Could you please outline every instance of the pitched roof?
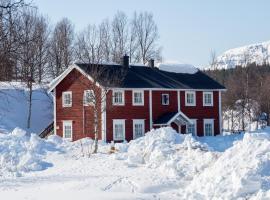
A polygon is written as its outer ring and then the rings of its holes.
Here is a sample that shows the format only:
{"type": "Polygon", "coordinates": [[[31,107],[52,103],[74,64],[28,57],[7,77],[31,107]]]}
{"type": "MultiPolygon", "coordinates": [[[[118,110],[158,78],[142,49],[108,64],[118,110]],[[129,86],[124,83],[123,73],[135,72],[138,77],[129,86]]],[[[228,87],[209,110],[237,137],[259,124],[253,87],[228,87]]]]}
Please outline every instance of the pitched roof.
{"type": "Polygon", "coordinates": [[[204,73],[198,70],[195,74],[179,73],[171,72],[160,70],[155,67],[153,68],[145,66],[130,65],[130,67],[125,67],[121,65],[112,65],[104,64],[100,65],[86,64],[75,63],[78,67],[91,76],[91,71],[96,70],[97,66],[101,68],[104,75],[99,81],[100,85],[105,85],[109,76],[119,75],[123,76],[122,81],[108,86],[112,87],[127,88],[154,88],[177,89],[224,89],[226,88],[208,76],[204,73]]]}

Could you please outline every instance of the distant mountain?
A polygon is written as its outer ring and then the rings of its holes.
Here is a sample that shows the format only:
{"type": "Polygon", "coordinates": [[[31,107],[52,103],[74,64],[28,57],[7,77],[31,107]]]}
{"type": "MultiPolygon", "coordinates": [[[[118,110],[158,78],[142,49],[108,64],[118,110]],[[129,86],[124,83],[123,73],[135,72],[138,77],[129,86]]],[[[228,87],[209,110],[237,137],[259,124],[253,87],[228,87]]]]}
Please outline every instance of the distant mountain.
{"type": "Polygon", "coordinates": [[[240,65],[244,66],[248,63],[255,63],[259,65],[270,61],[270,41],[266,41],[268,42],[265,42],[254,44],[249,45],[237,48],[231,49],[225,52],[221,55],[217,57],[217,68],[220,69],[228,69],[233,68],[238,65],[240,65]]]}

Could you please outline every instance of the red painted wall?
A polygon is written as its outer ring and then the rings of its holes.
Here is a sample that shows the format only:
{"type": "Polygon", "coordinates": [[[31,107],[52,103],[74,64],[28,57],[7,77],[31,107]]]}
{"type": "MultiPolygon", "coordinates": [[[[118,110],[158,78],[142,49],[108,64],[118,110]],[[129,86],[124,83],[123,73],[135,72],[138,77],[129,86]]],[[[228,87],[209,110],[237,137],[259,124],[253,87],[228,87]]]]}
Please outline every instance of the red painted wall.
{"type": "MultiPolygon", "coordinates": [[[[92,106],[83,106],[83,94],[86,89],[92,88],[91,83],[88,79],[75,69],[70,73],[57,85],[56,90],[56,121],[57,129],[56,131],[59,136],[63,137],[63,120],[72,120],[73,126],[73,140],[77,140],[85,137],[89,137],[94,138],[93,114],[93,110],[92,106]],[[72,107],[62,107],[62,91],[72,91],[72,107]],[[84,116],[83,114],[84,111],[84,116]]],[[[101,123],[99,123],[98,129],[100,134],[101,132],[101,123]]],[[[101,119],[101,115],[99,112],[99,122],[101,119]]],[[[101,133],[98,138],[101,139],[101,133]]]]}

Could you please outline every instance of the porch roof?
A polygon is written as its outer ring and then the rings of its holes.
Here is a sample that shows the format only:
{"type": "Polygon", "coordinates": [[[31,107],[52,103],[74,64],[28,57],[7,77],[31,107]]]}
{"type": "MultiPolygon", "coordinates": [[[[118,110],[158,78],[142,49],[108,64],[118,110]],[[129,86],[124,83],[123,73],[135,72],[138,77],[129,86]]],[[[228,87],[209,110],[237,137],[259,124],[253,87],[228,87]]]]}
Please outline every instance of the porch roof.
{"type": "Polygon", "coordinates": [[[177,124],[178,125],[185,125],[194,123],[182,112],[180,111],[178,112],[169,112],[162,115],[156,120],[154,121],[154,125],[169,125],[173,122],[177,124]]]}

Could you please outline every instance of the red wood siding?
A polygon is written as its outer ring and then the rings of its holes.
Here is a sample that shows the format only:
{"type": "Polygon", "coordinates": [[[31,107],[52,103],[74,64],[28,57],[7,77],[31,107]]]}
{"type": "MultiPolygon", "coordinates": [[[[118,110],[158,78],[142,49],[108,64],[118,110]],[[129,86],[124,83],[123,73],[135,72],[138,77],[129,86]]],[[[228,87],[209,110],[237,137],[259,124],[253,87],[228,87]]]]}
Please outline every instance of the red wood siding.
{"type": "Polygon", "coordinates": [[[144,91],[144,105],[142,106],[133,106],[132,103],[132,90],[125,90],[125,105],[121,105],[117,106],[116,105],[112,105],[112,91],[109,91],[107,95],[107,99],[106,103],[107,107],[106,118],[106,129],[107,141],[109,142],[113,140],[113,119],[125,119],[125,139],[128,141],[133,139],[133,119],[145,119],[145,132],[149,131],[149,91],[144,91]]]}
{"type": "Polygon", "coordinates": [[[193,119],[197,119],[197,132],[198,136],[203,136],[204,134],[203,119],[214,119],[214,129],[215,135],[219,134],[219,92],[214,90],[213,95],[213,106],[209,107],[204,107],[203,104],[203,92],[201,91],[197,91],[196,94],[196,106],[185,106],[185,91],[181,91],[180,99],[181,105],[181,111],[190,118],[193,119]]]}
{"type": "MultiPolygon", "coordinates": [[[[72,140],[77,140],[85,137],[89,137],[94,138],[93,114],[93,110],[92,106],[83,106],[83,96],[84,90],[91,88],[91,83],[89,79],[88,79],[75,69],[70,73],[57,85],[56,90],[56,121],[57,129],[56,131],[59,136],[63,137],[63,120],[72,120],[73,128],[73,136],[72,140]],[[62,91],[72,91],[72,107],[62,107],[62,91]]],[[[101,139],[101,115],[99,112],[99,123],[98,127],[99,135],[99,139],[101,139]]]]}

